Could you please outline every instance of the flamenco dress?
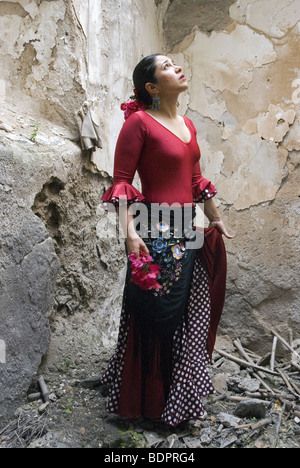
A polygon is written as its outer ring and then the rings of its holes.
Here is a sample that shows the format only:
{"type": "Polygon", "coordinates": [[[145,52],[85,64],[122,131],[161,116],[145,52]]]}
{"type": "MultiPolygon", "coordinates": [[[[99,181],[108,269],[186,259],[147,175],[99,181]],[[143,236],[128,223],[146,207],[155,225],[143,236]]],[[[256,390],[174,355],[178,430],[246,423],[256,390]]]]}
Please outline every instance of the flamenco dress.
{"type": "Polygon", "coordinates": [[[190,141],[186,143],[147,113],[140,111],[131,115],[124,124],[117,142],[114,167],[114,184],[104,193],[102,200],[107,208],[112,205],[118,207],[121,201],[140,207],[147,207],[148,218],[143,228],[143,238],[155,263],[160,265],[160,290],[145,291],[131,281],[131,271],[129,259],[123,299],[118,340],[115,351],[102,378],[102,383],[109,387],[108,411],[126,418],[146,417],[152,419],[160,419],[170,426],[175,426],[184,421],[202,417],[205,412],[202,399],[215,392],[206,368],[210,362],[224,303],[227,265],[225,248],[221,234],[215,228],[202,230],[203,242],[198,248],[189,248],[187,242],[195,233],[194,223],[195,203],[202,203],[215,196],[217,192],[213,184],[202,176],[200,168],[200,151],[195,127],[190,119],[184,116],[184,122],[190,132],[190,141]],[[142,194],[131,184],[137,170],[142,186],[142,194]]]}

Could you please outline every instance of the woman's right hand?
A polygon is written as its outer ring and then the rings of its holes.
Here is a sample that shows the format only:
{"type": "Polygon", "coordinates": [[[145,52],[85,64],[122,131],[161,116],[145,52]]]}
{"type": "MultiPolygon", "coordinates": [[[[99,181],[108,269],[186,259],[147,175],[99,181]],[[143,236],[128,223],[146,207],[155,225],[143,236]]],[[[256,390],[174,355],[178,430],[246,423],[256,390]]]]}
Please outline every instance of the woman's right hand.
{"type": "Polygon", "coordinates": [[[138,258],[140,257],[140,253],[141,251],[147,254],[151,254],[150,253],[144,241],[137,235],[133,237],[127,237],[126,242],[128,253],[128,255],[134,254],[138,258]]]}

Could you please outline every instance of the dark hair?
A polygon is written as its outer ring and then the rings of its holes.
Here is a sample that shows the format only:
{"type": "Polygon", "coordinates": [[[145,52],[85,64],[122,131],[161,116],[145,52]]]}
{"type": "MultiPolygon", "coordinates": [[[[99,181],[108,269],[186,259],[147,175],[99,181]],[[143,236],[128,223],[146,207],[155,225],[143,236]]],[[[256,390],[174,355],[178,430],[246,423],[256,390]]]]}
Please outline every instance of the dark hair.
{"type": "Polygon", "coordinates": [[[147,56],[141,60],[141,61],[136,67],[133,74],[133,80],[135,89],[135,93],[138,100],[142,101],[146,106],[151,106],[153,101],[151,96],[145,88],[145,86],[148,82],[156,84],[157,80],[155,76],[156,68],[156,58],[162,54],[158,53],[147,56]]]}

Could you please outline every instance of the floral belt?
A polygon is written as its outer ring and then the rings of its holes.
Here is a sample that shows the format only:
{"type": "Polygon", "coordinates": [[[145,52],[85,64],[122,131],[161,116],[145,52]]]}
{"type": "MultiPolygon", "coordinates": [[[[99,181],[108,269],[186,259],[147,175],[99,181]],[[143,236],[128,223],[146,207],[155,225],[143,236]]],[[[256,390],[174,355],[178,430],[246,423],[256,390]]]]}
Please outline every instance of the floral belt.
{"type": "Polygon", "coordinates": [[[170,293],[173,285],[179,280],[182,271],[183,261],[186,256],[188,251],[185,244],[186,240],[184,239],[171,238],[167,239],[163,238],[157,238],[155,239],[144,239],[145,243],[147,246],[153,259],[153,263],[157,264],[160,268],[160,275],[157,279],[162,288],[153,294],[157,296],[161,296],[170,293]]]}
{"type": "Polygon", "coordinates": [[[148,248],[153,259],[153,264],[157,264],[160,268],[160,275],[157,279],[162,288],[154,292],[154,296],[160,296],[170,294],[172,288],[179,279],[182,272],[184,262],[187,257],[192,255],[191,251],[186,248],[186,242],[194,237],[193,230],[193,221],[195,214],[194,208],[190,209],[189,213],[186,217],[185,221],[186,225],[176,226],[176,216],[180,219],[184,219],[184,208],[177,208],[175,217],[172,213],[172,209],[165,208],[158,223],[152,224],[151,216],[158,208],[154,207],[149,204],[144,204],[147,206],[149,215],[148,223],[142,223],[143,239],[148,248]]]}

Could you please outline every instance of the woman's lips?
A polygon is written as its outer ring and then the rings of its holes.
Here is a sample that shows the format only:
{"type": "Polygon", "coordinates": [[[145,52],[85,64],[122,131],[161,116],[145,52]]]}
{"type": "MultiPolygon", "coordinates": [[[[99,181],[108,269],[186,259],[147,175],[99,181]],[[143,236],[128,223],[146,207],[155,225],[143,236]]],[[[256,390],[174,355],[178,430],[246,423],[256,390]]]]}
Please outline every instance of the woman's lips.
{"type": "Polygon", "coordinates": [[[184,74],[182,74],[179,79],[182,80],[186,80],[186,78],[184,74]]]}

